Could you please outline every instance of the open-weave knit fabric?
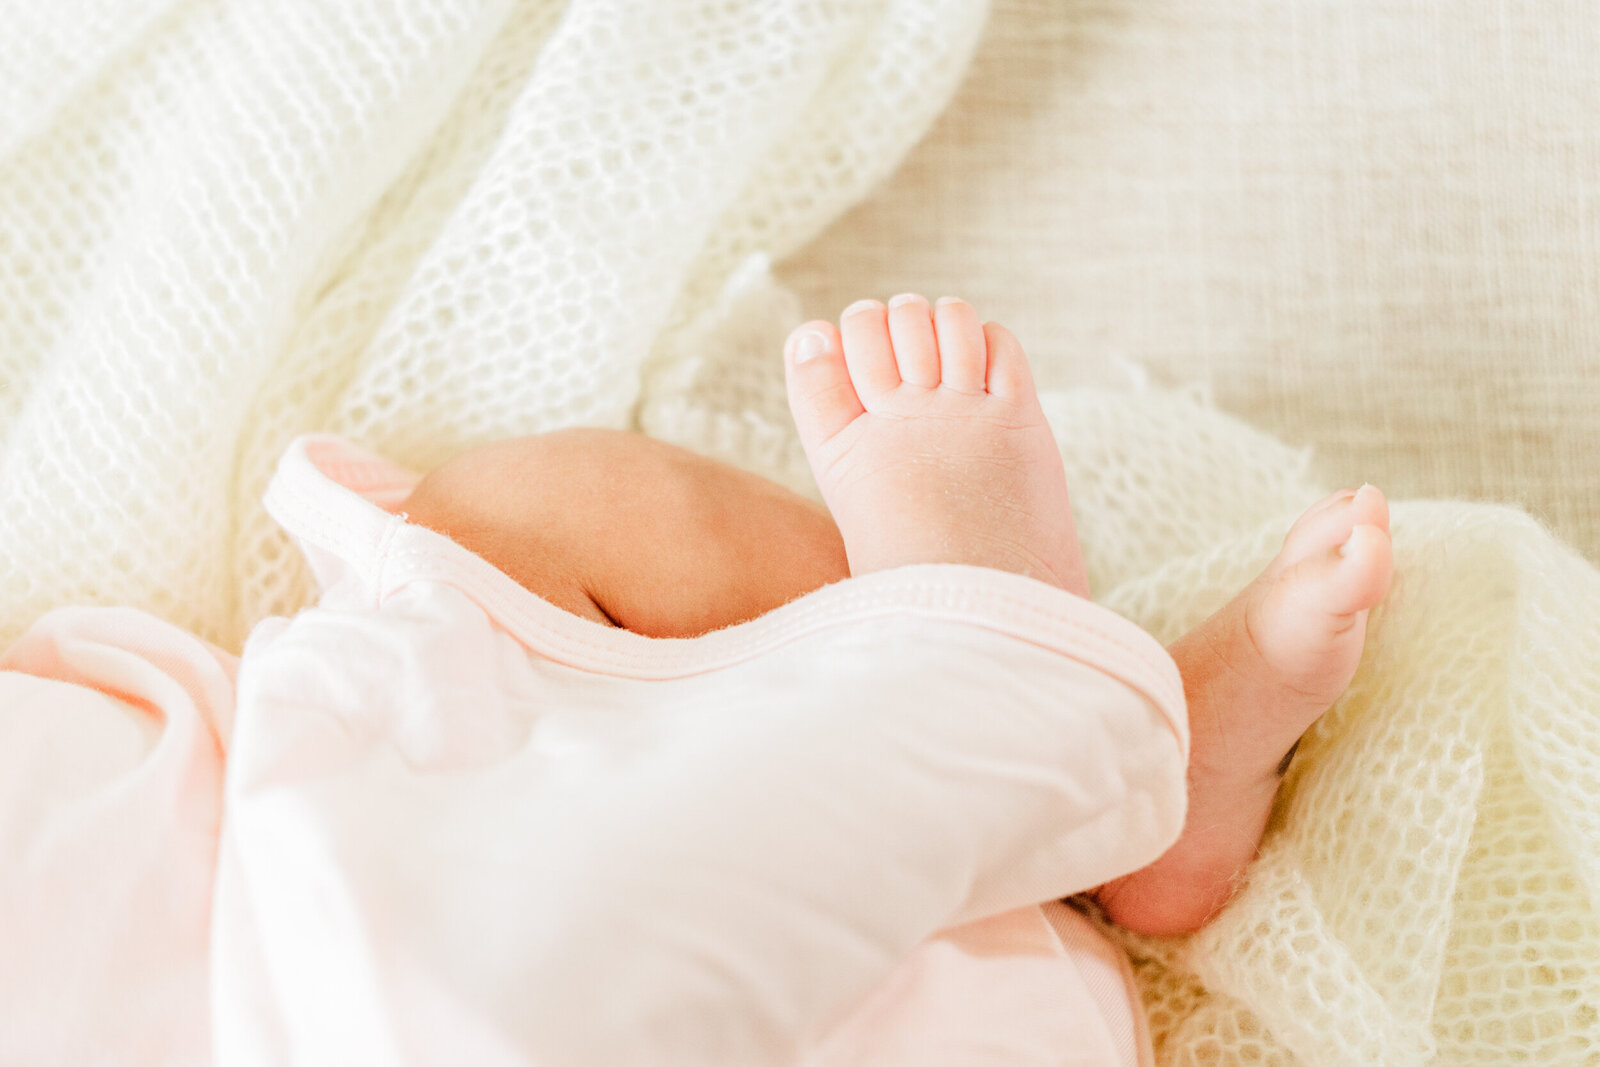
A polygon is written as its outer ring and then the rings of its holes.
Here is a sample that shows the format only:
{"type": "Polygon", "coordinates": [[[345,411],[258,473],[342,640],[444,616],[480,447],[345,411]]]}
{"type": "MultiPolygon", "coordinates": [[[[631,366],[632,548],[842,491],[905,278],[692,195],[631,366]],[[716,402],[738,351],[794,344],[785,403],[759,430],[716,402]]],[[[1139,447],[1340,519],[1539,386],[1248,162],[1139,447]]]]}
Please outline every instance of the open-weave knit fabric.
{"type": "MultiPolygon", "coordinates": [[[[1589,1064],[1600,1060],[1600,584],[1595,567],[1519,512],[1462,503],[1405,503],[1394,508],[1397,582],[1374,620],[1363,665],[1348,693],[1308,735],[1295,758],[1272,830],[1244,889],[1215,924],[1178,946],[1128,941],[1152,1014],[1152,1028],[1167,1063],[1462,1064],[1589,1064]]],[[[1165,638],[1177,635],[1268,555],[1272,531],[1264,531],[1253,552],[1248,537],[1165,565],[1114,590],[1108,601],[1165,638]]]]}
{"type": "MultiPolygon", "coordinates": [[[[224,4],[215,0],[0,3],[0,292],[0,646],[46,609],[67,603],[131,603],[231,646],[263,615],[297,610],[310,593],[296,556],[258,506],[273,461],[295,433],[330,429],[423,469],[471,443],[576,424],[634,426],[814,493],[784,405],[777,345],[801,311],[765,268],[800,247],[893,166],[950,96],[983,24],[980,0],[431,0],[224,4]]],[[[1250,881],[1214,925],[1187,941],[1128,938],[1162,1063],[1579,1064],[1600,1058],[1600,574],[1515,511],[1442,503],[1402,503],[1393,511],[1398,575],[1352,689],[1305,740],[1250,881]]],[[[1096,596],[1167,641],[1200,620],[1269,560],[1291,518],[1320,495],[1302,455],[1214,411],[1201,396],[1134,389],[1049,394],[1045,406],[1060,437],[1096,596]]]]}
{"type": "Polygon", "coordinates": [[[334,430],[420,468],[481,441],[575,424],[626,426],[652,348],[668,344],[748,254],[793,252],[891,170],[950,98],[982,30],[982,0],[571,0],[369,0],[263,3],[73,0],[50,4],[0,3],[0,293],[0,645],[45,609],[64,603],[125,603],[146,609],[233,647],[260,616],[299,607],[308,592],[292,553],[258,504],[273,464],[290,437],[310,429],[334,430]]]}
{"type": "MultiPolygon", "coordinates": [[[[1600,1063],[1600,571],[1519,510],[1450,502],[1399,502],[1391,510],[1398,573],[1386,601],[1372,616],[1366,654],[1350,690],[1306,736],[1291,767],[1260,856],[1242,889],[1213,923],[1192,938],[1161,941],[1106,927],[1131,953],[1162,1064],[1451,1065],[1600,1063]]],[[[1309,457],[1215,410],[1202,394],[1155,391],[1137,382],[1126,392],[1080,389],[1044,394],[1044,405],[1062,448],[1095,597],[1169,643],[1220,606],[1270,561],[1294,517],[1326,491],[1309,480],[1309,457]]],[[[781,370],[746,353],[771,350],[782,331],[763,337],[760,322],[782,320],[783,291],[752,277],[747,296],[727,302],[727,319],[678,364],[673,388],[647,398],[641,414],[652,432],[814,491],[782,411],[781,370]]]]}

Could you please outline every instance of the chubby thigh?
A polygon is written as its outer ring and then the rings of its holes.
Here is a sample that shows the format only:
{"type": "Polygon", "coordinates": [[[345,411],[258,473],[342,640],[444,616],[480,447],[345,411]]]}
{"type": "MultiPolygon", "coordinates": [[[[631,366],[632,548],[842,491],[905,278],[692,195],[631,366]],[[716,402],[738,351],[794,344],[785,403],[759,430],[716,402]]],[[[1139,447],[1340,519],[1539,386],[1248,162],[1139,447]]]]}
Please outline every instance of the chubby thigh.
{"type": "Polygon", "coordinates": [[[653,637],[689,637],[753,618],[849,574],[843,541],[826,509],[765,478],[643,435],[604,429],[580,428],[494,442],[463,453],[423,477],[400,508],[411,522],[439,532],[488,561],[530,591],[574,615],[653,637]]]}

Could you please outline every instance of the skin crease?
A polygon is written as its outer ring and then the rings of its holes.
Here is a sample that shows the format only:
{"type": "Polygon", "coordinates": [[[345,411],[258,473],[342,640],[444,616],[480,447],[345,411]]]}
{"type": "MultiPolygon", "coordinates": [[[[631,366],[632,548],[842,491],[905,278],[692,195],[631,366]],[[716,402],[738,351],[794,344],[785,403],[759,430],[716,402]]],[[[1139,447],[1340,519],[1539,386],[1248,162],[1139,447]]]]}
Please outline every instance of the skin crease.
{"type": "MultiPolygon", "coordinates": [[[[590,620],[654,637],[690,637],[750,619],[850,574],[919,562],[960,562],[1014,571],[1087,596],[1058,450],[1043,418],[1021,348],[1005,328],[978,322],[969,305],[908,295],[886,307],[871,300],[848,308],[842,331],[821,320],[797,329],[785,351],[791,406],[828,509],[755,475],[634,433],[583,428],[499,442],[466,452],[425,476],[402,507],[410,520],[451,537],[554,605],[590,620]],[[962,388],[945,390],[940,371],[962,388]]],[[[1180,841],[1150,865],[1101,887],[1091,894],[1112,920],[1148,935],[1183,934],[1203,926],[1234,894],[1258,848],[1279,784],[1286,752],[1346,688],[1360,658],[1368,613],[1386,592],[1392,564],[1386,500],[1368,486],[1335,494],[1307,510],[1291,529],[1277,558],[1226,606],[1168,648],[1183,679],[1190,719],[1189,812],[1180,841]]]]}

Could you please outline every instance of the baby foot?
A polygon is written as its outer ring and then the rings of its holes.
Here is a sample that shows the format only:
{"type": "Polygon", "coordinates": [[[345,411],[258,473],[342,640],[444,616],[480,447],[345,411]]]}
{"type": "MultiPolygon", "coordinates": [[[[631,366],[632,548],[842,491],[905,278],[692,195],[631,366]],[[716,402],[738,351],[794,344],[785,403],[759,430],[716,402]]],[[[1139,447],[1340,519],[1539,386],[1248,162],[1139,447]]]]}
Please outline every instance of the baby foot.
{"type": "Polygon", "coordinates": [[[1087,587],[1058,448],[1042,412],[1023,350],[1008,330],[995,323],[983,324],[966,302],[945,297],[932,309],[920,295],[904,294],[889,302],[860,301],[844,311],[839,330],[822,320],[798,328],[786,344],[788,395],[799,434],[823,497],[840,530],[853,576],[909,564],[939,562],[978,565],[1027,575],[1086,596],[1087,587]]]}
{"type": "Polygon", "coordinates": [[[1387,592],[1392,565],[1386,500],[1376,488],[1364,485],[1359,491],[1343,491],[1310,508],[1293,525],[1278,556],[1249,587],[1170,649],[1184,681],[1191,731],[1188,816],[1180,840],[1153,864],[1099,888],[1094,895],[1113,921],[1144,934],[1177,934],[1197,929],[1227,902],[1256,851],[1284,769],[1301,734],[1344,692],[1363,652],[1367,615],[1387,592]]]}

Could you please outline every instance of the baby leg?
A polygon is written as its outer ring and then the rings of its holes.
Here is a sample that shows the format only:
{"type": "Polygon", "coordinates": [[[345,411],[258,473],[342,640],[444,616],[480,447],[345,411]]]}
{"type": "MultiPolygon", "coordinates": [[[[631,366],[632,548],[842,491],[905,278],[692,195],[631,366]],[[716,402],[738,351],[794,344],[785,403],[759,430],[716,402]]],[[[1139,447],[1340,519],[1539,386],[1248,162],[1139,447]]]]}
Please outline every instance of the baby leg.
{"type": "MultiPolygon", "coordinates": [[[[427,476],[404,507],[412,520],[452,537],[554,604],[595,621],[658,637],[687,637],[748,619],[849,574],[914,562],[964,562],[1018,571],[1082,594],[1086,591],[1058,452],[1036,404],[1021,349],[1002,327],[983,325],[958,301],[933,311],[919,298],[856,306],[841,332],[818,322],[797,331],[789,346],[790,397],[809,459],[844,533],[826,511],[764,479],[641,436],[602,430],[573,430],[493,444],[464,454],[427,476]]],[[[1178,843],[1153,864],[1095,892],[1112,919],[1144,933],[1178,933],[1197,928],[1227,901],[1255,852],[1278,786],[1278,768],[1298,737],[1344,690],[1360,657],[1368,610],[1384,596],[1391,568],[1386,505],[1376,489],[1340,493],[1309,510],[1293,528],[1279,557],[1228,606],[1172,646],[1189,703],[1192,744],[1189,821],[1178,843]]]]}
{"type": "MultiPolygon", "coordinates": [[[[1038,407],[1021,348],[1002,326],[983,324],[963,303],[942,301],[932,312],[920,297],[899,297],[888,308],[867,300],[847,309],[839,330],[824,321],[805,325],[790,338],[788,353],[790,403],[819,485],[841,528],[853,573],[909,562],[966,562],[1016,571],[1086,594],[1059,455],[1038,407]]],[[[1181,839],[1155,863],[1102,887],[1095,894],[1113,920],[1141,932],[1171,934],[1197,929],[1225,903],[1255,854],[1278,787],[1282,765],[1299,737],[1345,690],[1361,656],[1368,612],[1385,595],[1391,566],[1386,502],[1376,488],[1338,494],[1309,510],[1295,525],[1276,560],[1228,606],[1170,648],[1184,681],[1191,729],[1188,818],[1181,839]]]]}
{"type": "Polygon", "coordinates": [[[689,637],[761,615],[802,594],[848,576],[843,543],[828,511],[768,480],[642,435],[600,429],[575,429],[493,443],[461,454],[426,476],[402,507],[410,520],[451,537],[556,606],[589,619],[655,637],[689,637]]]}
{"type": "Polygon", "coordinates": [[[1146,934],[1179,934],[1199,928],[1228,901],[1256,853],[1283,772],[1300,735],[1339,697],[1351,680],[1362,653],[1368,614],[1387,592],[1392,565],[1386,500],[1376,488],[1366,486],[1338,493],[1309,509],[1293,526],[1278,557],[1230,603],[1169,648],[1183,678],[1191,730],[1188,815],[1181,839],[1153,864],[1097,889],[1095,896],[1113,921],[1146,934]]]}
{"type": "Polygon", "coordinates": [[[642,436],[601,430],[574,430],[504,441],[468,451],[426,476],[403,506],[411,521],[435,529],[471,549],[540,596],[578,615],[656,637],[688,637],[760,615],[795,597],[846,576],[916,562],[961,562],[1018,571],[1081,594],[1087,593],[1059,452],[1041,411],[1020,345],[1002,326],[981,323],[969,305],[944,299],[937,308],[910,294],[890,308],[864,301],[845,315],[843,338],[826,322],[801,329],[790,344],[790,397],[804,446],[829,508],[819,507],[765,479],[642,436]]]}

